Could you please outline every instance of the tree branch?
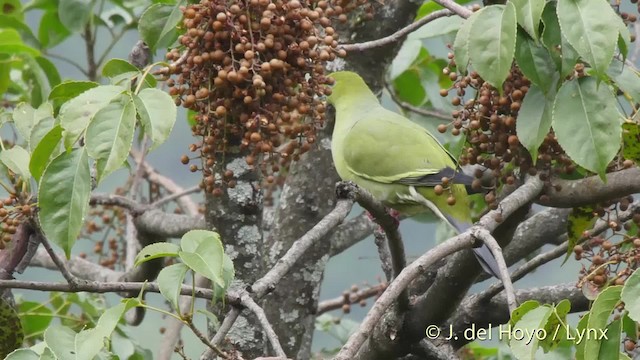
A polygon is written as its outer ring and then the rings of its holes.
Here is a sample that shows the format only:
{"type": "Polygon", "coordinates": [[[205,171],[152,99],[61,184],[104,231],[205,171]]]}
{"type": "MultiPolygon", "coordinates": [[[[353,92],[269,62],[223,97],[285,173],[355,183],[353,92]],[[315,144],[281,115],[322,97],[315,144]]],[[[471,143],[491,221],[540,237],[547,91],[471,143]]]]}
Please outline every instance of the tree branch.
{"type": "Polygon", "coordinates": [[[454,15],[452,11],[444,9],[442,10],[435,11],[388,36],[378,39],[361,43],[351,44],[342,44],[338,46],[348,52],[359,51],[363,51],[374,48],[384,46],[401,41],[408,34],[418,29],[422,26],[434,20],[442,17],[454,15]]]}
{"type": "Polygon", "coordinates": [[[598,176],[593,176],[578,180],[573,180],[553,179],[552,183],[554,186],[547,190],[547,196],[543,197],[539,200],[539,204],[551,207],[570,208],[592,204],[622,197],[640,192],[640,182],[636,180],[640,177],[640,169],[635,167],[614,172],[606,175],[607,180],[605,184],[598,176]]]}

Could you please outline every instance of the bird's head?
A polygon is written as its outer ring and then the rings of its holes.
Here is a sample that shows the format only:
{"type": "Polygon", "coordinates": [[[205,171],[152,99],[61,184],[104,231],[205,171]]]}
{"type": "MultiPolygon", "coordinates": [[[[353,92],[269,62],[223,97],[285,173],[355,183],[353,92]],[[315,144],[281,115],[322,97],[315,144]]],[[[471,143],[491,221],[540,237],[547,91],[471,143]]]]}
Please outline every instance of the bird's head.
{"type": "Polygon", "coordinates": [[[377,103],[377,99],[365,82],[357,73],[348,71],[340,71],[329,74],[328,77],[334,80],[334,82],[331,95],[326,99],[329,103],[337,107],[339,107],[349,101],[356,98],[365,97],[375,100],[377,103]]]}

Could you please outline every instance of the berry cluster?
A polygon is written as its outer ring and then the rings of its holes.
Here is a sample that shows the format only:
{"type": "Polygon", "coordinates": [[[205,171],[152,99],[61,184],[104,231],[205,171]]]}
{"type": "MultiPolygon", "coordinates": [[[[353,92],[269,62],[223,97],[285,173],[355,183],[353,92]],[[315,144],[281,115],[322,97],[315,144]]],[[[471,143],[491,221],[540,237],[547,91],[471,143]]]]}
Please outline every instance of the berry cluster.
{"type": "MultiPolygon", "coordinates": [[[[190,152],[200,152],[196,157],[182,156],[181,162],[189,165],[195,158],[200,160],[190,165],[191,172],[202,171],[204,178],[201,186],[209,193],[221,195],[224,187],[233,188],[235,184],[233,171],[221,169],[220,160],[232,149],[241,149],[249,166],[259,165],[267,183],[274,183],[274,174],[309,150],[316,139],[316,129],[325,121],[325,105],[321,98],[330,94],[331,79],[325,77],[325,63],[347,53],[338,47],[338,35],[333,25],[335,21],[347,22],[347,13],[368,2],[361,0],[323,0],[315,2],[298,0],[251,0],[239,1],[201,0],[182,9],[184,15],[183,26],[186,32],[178,39],[182,47],[171,50],[166,59],[174,61],[169,70],[175,77],[167,81],[170,93],[178,104],[195,112],[195,124],[192,128],[193,134],[202,140],[190,146],[190,152]]],[[[363,6],[369,13],[371,6],[363,6]]]]}
{"type": "Polygon", "coordinates": [[[640,259],[640,211],[636,211],[630,220],[622,222],[611,216],[619,211],[626,211],[634,198],[630,196],[600,205],[594,211],[594,216],[607,222],[609,228],[606,234],[590,235],[588,231],[582,236],[588,239],[582,244],[575,245],[573,249],[576,260],[587,259],[590,263],[588,267],[583,267],[580,272],[578,286],[583,288],[588,285],[588,289],[601,289],[609,285],[623,285],[628,277],[640,266],[640,259]]]}

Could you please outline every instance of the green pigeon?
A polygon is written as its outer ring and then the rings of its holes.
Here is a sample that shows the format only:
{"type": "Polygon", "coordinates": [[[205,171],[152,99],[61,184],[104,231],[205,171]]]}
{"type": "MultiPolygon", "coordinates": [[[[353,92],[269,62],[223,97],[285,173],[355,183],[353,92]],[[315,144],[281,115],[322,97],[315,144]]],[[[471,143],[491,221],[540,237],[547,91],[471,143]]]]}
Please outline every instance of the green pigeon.
{"type": "MultiPolygon", "coordinates": [[[[451,226],[459,233],[469,228],[472,224],[468,196],[465,185],[469,185],[473,179],[460,171],[456,161],[431,133],[403,116],[388,110],[381,106],[377,98],[358,74],[342,70],[329,75],[335,82],[328,100],[336,109],[336,118],[332,139],[332,157],[339,176],[346,181],[350,181],[367,190],[385,205],[403,214],[411,216],[430,211],[451,226]],[[433,188],[440,184],[444,191],[438,196],[433,188]]],[[[473,250],[483,269],[495,277],[500,278],[498,264],[485,244],[473,250]]]]}

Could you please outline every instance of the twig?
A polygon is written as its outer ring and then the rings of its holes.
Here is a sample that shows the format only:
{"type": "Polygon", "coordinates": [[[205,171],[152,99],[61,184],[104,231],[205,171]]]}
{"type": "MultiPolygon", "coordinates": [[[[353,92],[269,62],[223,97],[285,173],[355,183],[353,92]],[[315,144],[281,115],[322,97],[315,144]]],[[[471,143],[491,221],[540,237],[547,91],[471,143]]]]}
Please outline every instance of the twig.
{"type": "Polygon", "coordinates": [[[467,19],[473,12],[467,8],[458,4],[452,0],[435,0],[433,1],[448,9],[452,11],[452,12],[461,17],[467,19]]]}
{"type": "MultiPolygon", "coordinates": [[[[395,280],[391,282],[386,290],[378,299],[361,324],[358,330],[351,336],[334,359],[339,360],[346,360],[353,359],[362,345],[369,336],[384,313],[417,276],[421,274],[425,269],[434,264],[440,259],[470,246],[475,242],[470,230],[445,241],[428,251],[406,267],[395,280]]],[[[500,224],[494,220],[498,213],[502,218],[507,218],[514,212],[529,202],[540,193],[543,187],[542,182],[536,177],[530,177],[525,184],[508,196],[500,203],[499,210],[492,210],[480,219],[476,226],[484,227],[488,231],[493,231],[500,224]]]]}
{"type": "Polygon", "coordinates": [[[324,313],[342,308],[343,305],[348,304],[355,304],[367,299],[378,295],[382,293],[387,287],[387,283],[381,283],[351,294],[348,297],[346,293],[343,295],[332,299],[321,301],[318,305],[316,315],[320,315],[324,313]]]}
{"type": "Polygon", "coordinates": [[[273,267],[260,279],[255,282],[251,288],[251,292],[259,299],[274,288],[277,283],[291,268],[304,253],[309,248],[317,241],[321,239],[326,235],[348,215],[353,205],[353,201],[343,199],[338,200],[335,208],[303,236],[294,243],[284,256],[279,259],[273,267]]]}
{"type": "Polygon", "coordinates": [[[184,196],[200,192],[202,189],[198,186],[194,186],[181,192],[175,193],[172,194],[162,198],[152,203],[150,206],[151,207],[155,208],[184,196]]]}
{"type": "MultiPolygon", "coordinates": [[[[181,193],[185,191],[182,187],[177,184],[170,178],[158,173],[148,162],[144,161],[142,163],[145,178],[151,182],[156,184],[164,188],[172,194],[181,193]]],[[[198,205],[192,200],[190,196],[181,196],[175,200],[185,213],[193,215],[198,215],[198,205]]],[[[129,153],[134,157],[138,156],[136,150],[132,149],[129,153]]]]}
{"type": "Polygon", "coordinates": [[[381,262],[381,266],[384,273],[387,281],[391,281],[394,277],[394,273],[393,273],[391,256],[388,249],[387,244],[386,237],[383,230],[379,229],[374,231],[374,242],[377,248],[379,257],[381,262]]]}
{"type": "MultiPolygon", "coordinates": [[[[185,50],[177,60],[170,64],[171,67],[175,67],[179,66],[186,61],[187,57],[188,57],[189,51],[187,50],[186,52],[185,50]]],[[[158,75],[163,74],[170,75],[170,67],[163,67],[153,72],[154,75],[158,75]]]]}
{"type": "Polygon", "coordinates": [[[71,289],[76,289],[80,284],[79,280],[74,275],[70,273],[65,263],[57,254],[54,250],[46,237],[42,234],[41,230],[37,229],[36,233],[40,241],[52,260],[60,271],[63,276],[71,289]]]}
{"type": "Polygon", "coordinates": [[[192,322],[193,321],[188,321],[186,324],[198,338],[198,339],[219,356],[223,358],[224,359],[230,359],[229,355],[227,354],[215,345],[210,342],[209,341],[204,335],[192,322]]]}
{"type": "Polygon", "coordinates": [[[80,65],[76,62],[63,56],[47,52],[44,52],[45,55],[52,58],[60,60],[69,64],[79,70],[84,76],[89,77],[89,75],[87,71],[80,65]]]}
{"type": "Polygon", "coordinates": [[[449,115],[442,113],[438,111],[430,110],[415,106],[406,102],[402,101],[393,90],[387,85],[387,90],[390,96],[395,103],[402,108],[409,111],[425,116],[432,117],[444,120],[451,121],[452,117],[449,115]]]}
{"type": "Polygon", "coordinates": [[[277,335],[273,329],[264,311],[247,293],[243,293],[239,299],[242,305],[254,313],[262,327],[274,351],[277,356],[286,359],[286,355],[280,343],[277,335]]]}
{"type": "MultiPolygon", "coordinates": [[[[210,343],[214,345],[219,345],[223,341],[227,334],[231,329],[240,314],[240,310],[234,306],[225,317],[222,323],[219,328],[216,332],[210,343]]],[[[206,360],[210,359],[213,354],[213,350],[208,349],[201,355],[200,360],[206,360]]]]}
{"type": "Polygon", "coordinates": [[[474,237],[483,241],[486,246],[490,249],[492,254],[496,260],[500,271],[500,277],[505,289],[510,314],[517,308],[517,302],[515,296],[515,292],[507,266],[500,247],[496,240],[493,237],[486,229],[479,227],[474,227],[471,231],[474,237]]]}
{"type": "MultiPolygon", "coordinates": [[[[406,266],[406,260],[403,242],[399,229],[399,221],[388,213],[387,209],[368,192],[352,183],[344,183],[345,188],[363,208],[369,212],[376,223],[380,225],[386,236],[389,254],[390,254],[391,266],[393,270],[393,278],[396,278],[406,266]]],[[[398,300],[398,305],[401,310],[407,309],[409,305],[409,299],[408,292],[404,291],[398,300]]]]}
{"type": "Polygon", "coordinates": [[[434,20],[442,17],[454,15],[454,13],[449,10],[444,9],[435,11],[413,23],[403,28],[388,36],[378,39],[361,43],[351,44],[342,44],[338,46],[348,52],[355,51],[362,51],[383,46],[400,41],[408,34],[416,30],[422,26],[434,20]]]}
{"type": "Polygon", "coordinates": [[[110,194],[92,194],[90,200],[90,205],[97,205],[116,206],[121,207],[130,211],[137,215],[141,214],[150,207],[146,205],[140,204],[133,200],[120,195],[110,194]]]}

